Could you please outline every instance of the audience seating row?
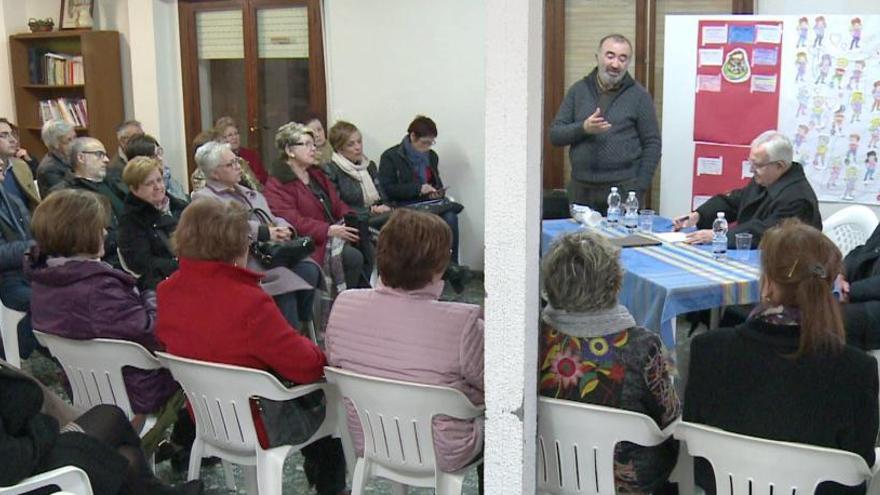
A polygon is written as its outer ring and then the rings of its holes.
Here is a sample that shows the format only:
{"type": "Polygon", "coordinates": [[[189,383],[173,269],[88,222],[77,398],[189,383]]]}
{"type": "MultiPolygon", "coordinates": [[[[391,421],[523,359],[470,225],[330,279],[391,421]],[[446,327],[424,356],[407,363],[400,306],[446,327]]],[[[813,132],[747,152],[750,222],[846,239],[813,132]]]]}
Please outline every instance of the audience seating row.
{"type": "MultiPolygon", "coordinates": [[[[59,358],[70,380],[76,405],[115,404],[131,415],[122,381],[120,361],[140,367],[165,366],[183,386],[196,418],[197,434],[190,461],[188,479],[198,479],[202,459],[213,455],[223,459],[229,488],[234,488],[229,462],[242,466],[249,493],[280,494],[282,490],[282,470],[285,458],[316,439],[329,435],[343,438],[355,495],[363,492],[365,484],[374,476],[391,480],[400,494],[403,486],[435,487],[437,494],[461,494],[463,477],[469,467],[455,473],[444,473],[435,468],[430,419],[439,414],[463,418],[481,417],[483,408],[473,406],[462,393],[454,389],[371,377],[332,367],[324,368],[328,382],[286,388],[272,375],[264,371],[182,358],[159,352],[155,358],[137,344],[109,339],[78,341],[37,333],[38,339],[59,358]],[[301,397],[320,388],[327,398],[327,413],[321,428],[306,443],[262,450],[251,417],[250,398],[257,396],[279,401],[301,397]],[[365,457],[354,460],[346,429],[343,398],[353,403],[364,426],[365,457]]],[[[678,464],[670,479],[679,483],[679,494],[693,494],[693,456],[709,459],[716,473],[717,494],[768,493],[812,493],[820,482],[831,481],[851,486],[869,482],[869,494],[880,494],[880,482],[872,483],[879,466],[869,467],[859,455],[844,451],[744,436],[701,425],[678,421],[661,431],[649,416],[618,409],[543,397],[538,402],[537,473],[539,494],[589,494],[614,493],[613,446],[623,441],[656,446],[671,435],[682,441],[678,464]]],[[[68,471],[43,476],[60,476],[77,478],[80,474],[68,471]]],[[[0,494],[25,493],[14,488],[3,488],[0,494]]],[[[89,489],[70,488],[75,493],[91,493],[89,489]]],[[[24,483],[42,482],[33,478],[24,483]]]]}

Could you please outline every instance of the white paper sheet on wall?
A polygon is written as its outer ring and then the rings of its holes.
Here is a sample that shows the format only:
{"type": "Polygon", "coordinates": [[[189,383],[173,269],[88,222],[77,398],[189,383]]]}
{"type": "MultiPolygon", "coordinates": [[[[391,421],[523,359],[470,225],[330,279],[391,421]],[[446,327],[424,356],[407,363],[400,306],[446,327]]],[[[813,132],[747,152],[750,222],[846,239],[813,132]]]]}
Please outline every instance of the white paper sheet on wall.
{"type": "Polygon", "coordinates": [[[728,32],[727,25],[721,26],[704,26],[702,32],[702,44],[722,44],[727,43],[728,32]]]}
{"type": "Polygon", "coordinates": [[[760,24],[756,26],[756,36],[755,41],[758,43],[780,43],[781,41],[782,30],[780,25],[762,25],[760,24]]]}
{"type": "Polygon", "coordinates": [[[721,66],[723,63],[723,49],[719,48],[705,48],[703,49],[699,49],[699,65],[704,66],[721,66]]]}
{"type": "Polygon", "coordinates": [[[692,208],[692,210],[695,210],[701,206],[707,201],[709,200],[711,196],[699,195],[697,195],[693,197],[692,208]]]}
{"type": "Polygon", "coordinates": [[[723,171],[723,157],[697,157],[697,175],[722,175],[723,171]]]}
{"type": "Polygon", "coordinates": [[[742,162],[742,169],[741,178],[752,178],[753,174],[751,168],[751,163],[747,160],[742,162]]]}

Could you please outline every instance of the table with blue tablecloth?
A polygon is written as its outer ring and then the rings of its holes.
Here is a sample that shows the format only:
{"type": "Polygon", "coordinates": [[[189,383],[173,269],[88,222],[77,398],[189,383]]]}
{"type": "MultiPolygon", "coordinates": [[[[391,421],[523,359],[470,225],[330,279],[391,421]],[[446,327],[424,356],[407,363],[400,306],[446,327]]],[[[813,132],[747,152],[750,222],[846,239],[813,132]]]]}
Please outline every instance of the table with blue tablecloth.
{"type": "MultiPolygon", "coordinates": [[[[760,257],[757,250],[741,251],[729,250],[727,258],[722,260],[714,259],[710,246],[694,246],[683,243],[664,243],[657,246],[626,248],[621,250],[621,263],[624,270],[624,277],[619,301],[629,309],[638,324],[659,333],[665,345],[675,350],[675,317],[684,313],[733,305],[754,303],[759,300],[760,257]]],[[[542,253],[548,252],[554,239],[561,234],[585,228],[570,219],[544,220],[542,232],[542,253]]],[[[604,223],[592,228],[609,237],[621,237],[628,234],[622,226],[610,227],[604,223]]],[[[653,232],[667,232],[672,230],[672,220],[662,217],[654,217],[653,232]]]]}

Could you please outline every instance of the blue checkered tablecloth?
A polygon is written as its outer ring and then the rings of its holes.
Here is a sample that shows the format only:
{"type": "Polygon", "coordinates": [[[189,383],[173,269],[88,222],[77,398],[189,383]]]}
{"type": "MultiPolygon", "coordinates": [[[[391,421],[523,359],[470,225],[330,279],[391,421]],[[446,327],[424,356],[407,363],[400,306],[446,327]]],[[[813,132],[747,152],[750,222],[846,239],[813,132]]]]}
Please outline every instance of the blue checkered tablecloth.
{"type": "MultiPolygon", "coordinates": [[[[754,303],[759,300],[760,255],[757,250],[743,251],[729,250],[727,260],[713,259],[710,246],[693,246],[682,243],[664,244],[656,246],[621,249],[621,261],[625,273],[619,301],[629,309],[638,324],[659,333],[665,345],[671,349],[675,349],[675,333],[673,322],[676,316],[684,313],[730,305],[754,303]]],[[[542,252],[546,254],[556,236],[583,228],[571,219],[543,221],[542,252]]],[[[604,223],[596,229],[608,237],[625,237],[626,231],[621,227],[608,227],[604,223]]],[[[655,217],[654,232],[667,232],[672,230],[672,222],[669,218],[655,217]]]]}

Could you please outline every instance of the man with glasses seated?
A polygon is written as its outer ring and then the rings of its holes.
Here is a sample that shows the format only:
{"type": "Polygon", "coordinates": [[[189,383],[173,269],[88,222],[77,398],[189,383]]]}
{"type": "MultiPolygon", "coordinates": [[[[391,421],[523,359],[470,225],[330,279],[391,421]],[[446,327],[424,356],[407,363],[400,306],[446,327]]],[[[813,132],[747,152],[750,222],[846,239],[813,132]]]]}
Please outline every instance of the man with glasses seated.
{"type": "Polygon", "coordinates": [[[0,118],[0,167],[6,176],[6,180],[2,181],[6,193],[17,197],[31,212],[39,204],[40,199],[29,164],[16,156],[19,148],[14,125],[5,118],[0,118]]]}
{"type": "Polygon", "coordinates": [[[106,198],[110,206],[110,222],[106,228],[107,232],[104,244],[104,255],[101,259],[116,268],[123,269],[118,259],[117,244],[118,219],[124,211],[125,192],[116,183],[112,183],[107,180],[107,174],[109,158],[104,146],[99,140],[88,137],[75,138],[71,147],[70,161],[72,165],[74,176],[63,183],[56,185],[53,190],[66,188],[81,189],[96,193],[106,198]]]}
{"type": "Polygon", "coordinates": [[[793,149],[791,141],[783,134],[775,130],[769,130],[761,134],[752,142],[749,157],[753,178],[745,187],[722,194],[715,195],[694,211],[675,219],[674,226],[676,230],[686,227],[695,226],[699,229],[688,234],[687,241],[694,244],[711,243],[713,235],[711,228],[718,212],[725,212],[725,218],[732,224],[728,231],[728,247],[735,247],[735,234],[740,233],[752,233],[752,249],[758,245],[764,232],[786,218],[796,217],[809,225],[821,230],[822,222],[816,195],[805,175],[802,165],[793,161],[793,149]]]}

